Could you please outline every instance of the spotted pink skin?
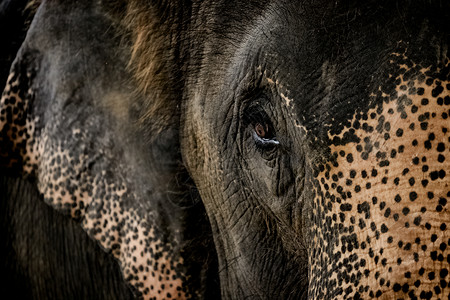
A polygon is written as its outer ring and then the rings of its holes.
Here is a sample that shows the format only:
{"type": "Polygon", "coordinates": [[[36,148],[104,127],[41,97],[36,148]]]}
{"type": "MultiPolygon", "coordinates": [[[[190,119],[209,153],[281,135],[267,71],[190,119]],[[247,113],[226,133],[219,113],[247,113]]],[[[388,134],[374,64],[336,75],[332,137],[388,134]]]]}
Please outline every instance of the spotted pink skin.
{"type": "MultiPolygon", "coordinates": [[[[437,80],[428,69],[410,62],[403,53],[391,55],[390,62],[399,73],[388,75],[396,78],[396,95],[386,95],[378,85],[370,97],[371,102],[383,99],[382,104],[371,109],[364,114],[356,113],[347,128],[337,135],[328,134],[331,141],[351,131],[361,140],[340,145],[333,144],[330,148],[335,161],[325,165],[315,179],[315,204],[312,212],[314,220],[312,245],[309,256],[309,297],[313,299],[330,298],[337,299],[362,298],[397,299],[401,298],[444,299],[450,294],[449,282],[450,242],[448,231],[450,216],[447,202],[450,196],[450,80],[437,80]],[[418,70],[413,77],[404,75],[412,66],[418,70]],[[410,67],[398,61],[407,61],[410,67]]],[[[450,66],[447,58],[443,66],[450,66]]]]}
{"type": "MultiPolygon", "coordinates": [[[[53,140],[46,131],[51,124],[42,125],[38,116],[33,115],[32,108],[36,97],[32,88],[33,75],[31,71],[26,74],[16,72],[19,61],[13,68],[0,101],[0,144],[5,145],[0,151],[0,166],[19,171],[26,177],[36,177],[38,189],[46,203],[80,221],[83,228],[105,251],[110,252],[117,259],[124,277],[133,289],[137,298],[148,299],[184,299],[193,295],[185,286],[186,275],[182,273],[183,259],[173,248],[177,241],[162,241],[159,237],[159,229],[152,219],[152,215],[144,215],[139,212],[139,207],[128,207],[124,202],[135,201],[136,195],[127,185],[124,174],[118,169],[115,173],[115,180],[111,181],[106,175],[107,170],[101,173],[96,173],[89,169],[89,163],[93,158],[87,153],[71,148],[65,141],[77,141],[80,148],[84,147],[85,136],[81,128],[73,128],[72,132],[60,140],[53,140]]],[[[105,149],[100,155],[109,158],[109,150],[105,149]]]]}

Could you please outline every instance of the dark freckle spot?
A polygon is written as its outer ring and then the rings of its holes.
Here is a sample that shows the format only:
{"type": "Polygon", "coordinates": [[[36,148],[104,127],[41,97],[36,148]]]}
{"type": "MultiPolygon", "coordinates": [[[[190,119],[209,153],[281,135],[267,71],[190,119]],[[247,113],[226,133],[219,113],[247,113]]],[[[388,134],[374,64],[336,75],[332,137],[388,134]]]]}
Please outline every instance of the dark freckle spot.
{"type": "Polygon", "coordinates": [[[437,251],[433,251],[431,252],[430,253],[430,258],[434,261],[438,260],[437,259],[437,251]]]}
{"type": "Polygon", "coordinates": [[[378,200],[378,198],[377,197],[373,197],[372,200],[372,202],[375,206],[377,204],[378,200]]]}
{"type": "Polygon", "coordinates": [[[445,231],[446,229],[446,224],[444,223],[443,222],[440,226],[441,231],[445,231]]]}
{"type": "Polygon", "coordinates": [[[340,206],[340,210],[343,211],[351,211],[352,207],[352,205],[348,203],[344,204],[341,204],[340,206]]]}
{"type": "Polygon", "coordinates": [[[439,97],[438,96],[437,103],[438,105],[442,106],[444,103],[443,98],[439,97]]]}
{"type": "Polygon", "coordinates": [[[428,272],[428,277],[431,281],[432,280],[435,278],[435,273],[434,272],[430,272],[429,274],[428,272]]]}
{"type": "Polygon", "coordinates": [[[388,178],[387,177],[383,177],[382,179],[382,183],[385,184],[387,183],[388,178]]]}
{"type": "Polygon", "coordinates": [[[426,180],[422,180],[421,183],[423,187],[426,187],[428,185],[429,181],[425,179],[426,180]]]}
{"type": "Polygon", "coordinates": [[[439,152],[443,152],[445,149],[445,144],[443,143],[439,143],[437,147],[437,151],[439,152]]]}
{"type": "Polygon", "coordinates": [[[351,170],[350,172],[350,176],[351,178],[355,178],[356,174],[356,171],[355,170],[351,170]]]}
{"type": "Polygon", "coordinates": [[[432,97],[437,97],[442,93],[444,89],[443,86],[439,85],[440,86],[435,86],[437,87],[433,89],[432,92],[432,97]]]}
{"type": "Polygon", "coordinates": [[[391,152],[390,156],[391,158],[395,158],[397,154],[397,153],[396,149],[392,149],[391,152]]]}
{"type": "Polygon", "coordinates": [[[409,129],[413,131],[415,128],[415,123],[411,123],[409,126],[409,129]]]}
{"type": "Polygon", "coordinates": [[[414,157],[412,161],[414,163],[412,164],[418,165],[419,163],[419,158],[418,157],[414,157]]]}
{"type": "Polygon", "coordinates": [[[399,220],[399,216],[396,212],[394,215],[393,213],[393,217],[395,221],[398,221],[399,220]]]}
{"type": "Polygon", "coordinates": [[[398,130],[397,128],[396,135],[397,137],[401,137],[403,134],[403,129],[399,128],[398,130]]]}
{"type": "Polygon", "coordinates": [[[390,165],[390,162],[388,160],[384,160],[380,162],[379,165],[381,167],[385,167],[390,165]]]}
{"type": "Polygon", "coordinates": [[[426,98],[424,98],[421,100],[421,104],[423,105],[427,105],[429,102],[430,101],[426,98]]]}
{"type": "Polygon", "coordinates": [[[428,171],[429,169],[428,165],[423,165],[422,168],[422,172],[424,172],[424,173],[428,171]]]}
{"type": "Polygon", "coordinates": [[[388,227],[384,224],[382,224],[381,227],[381,231],[382,233],[386,233],[388,231],[388,227]]]}
{"type": "Polygon", "coordinates": [[[428,223],[426,223],[425,226],[426,229],[429,230],[431,229],[431,225],[428,223]]]}
{"type": "Polygon", "coordinates": [[[410,192],[409,197],[411,201],[415,201],[416,200],[418,196],[416,192],[414,191],[412,192],[410,192]]]}
{"type": "Polygon", "coordinates": [[[420,126],[422,130],[427,130],[428,126],[428,122],[422,122],[421,124],[420,122],[420,126]]]}
{"type": "Polygon", "coordinates": [[[377,175],[377,170],[376,169],[372,169],[371,174],[372,177],[376,177],[377,175]]]}
{"type": "Polygon", "coordinates": [[[410,209],[407,207],[404,207],[402,211],[402,212],[405,216],[409,214],[408,213],[410,212],[410,209]]]}
{"type": "Polygon", "coordinates": [[[398,194],[397,194],[394,199],[396,203],[397,202],[398,203],[402,200],[400,195],[398,194]]]}
{"type": "Polygon", "coordinates": [[[405,146],[404,145],[400,145],[398,148],[398,152],[401,153],[403,153],[405,148],[405,146]]]}
{"type": "Polygon", "coordinates": [[[424,142],[424,145],[425,149],[429,150],[430,149],[432,148],[431,142],[428,140],[424,142]]]}
{"type": "Polygon", "coordinates": [[[408,181],[411,187],[412,186],[415,184],[415,180],[414,177],[411,177],[408,181]]]}
{"type": "Polygon", "coordinates": [[[415,218],[413,222],[416,226],[419,226],[421,222],[421,217],[419,216],[415,218]]]}
{"type": "Polygon", "coordinates": [[[369,219],[370,217],[370,204],[366,201],[358,205],[357,208],[358,213],[362,214],[363,212],[365,215],[365,219],[369,219]]]}
{"type": "Polygon", "coordinates": [[[437,235],[436,234],[432,234],[431,236],[431,240],[430,238],[431,242],[435,243],[434,242],[437,240],[437,235]]]}
{"type": "Polygon", "coordinates": [[[436,179],[440,176],[439,175],[438,171],[432,171],[434,172],[430,172],[430,176],[431,180],[438,180],[436,179]]]}
{"type": "Polygon", "coordinates": [[[405,111],[401,111],[400,114],[400,118],[402,119],[406,119],[407,117],[407,115],[405,111]]]}
{"type": "Polygon", "coordinates": [[[412,105],[411,110],[412,113],[416,113],[418,111],[418,107],[416,105],[412,105]]]}
{"type": "Polygon", "coordinates": [[[432,192],[427,192],[427,196],[429,199],[433,199],[434,197],[434,193],[432,192]]]}
{"type": "Polygon", "coordinates": [[[397,187],[399,184],[399,179],[400,178],[396,177],[393,182],[394,182],[394,183],[397,187]]]}
{"type": "Polygon", "coordinates": [[[350,152],[347,156],[347,160],[350,164],[351,163],[354,161],[353,156],[350,152]]]}
{"type": "Polygon", "coordinates": [[[445,161],[445,157],[441,154],[439,154],[438,157],[438,162],[443,163],[445,161]]]}
{"type": "Polygon", "coordinates": [[[368,153],[367,152],[363,152],[361,155],[361,157],[363,160],[367,160],[368,158],[368,153]]]}

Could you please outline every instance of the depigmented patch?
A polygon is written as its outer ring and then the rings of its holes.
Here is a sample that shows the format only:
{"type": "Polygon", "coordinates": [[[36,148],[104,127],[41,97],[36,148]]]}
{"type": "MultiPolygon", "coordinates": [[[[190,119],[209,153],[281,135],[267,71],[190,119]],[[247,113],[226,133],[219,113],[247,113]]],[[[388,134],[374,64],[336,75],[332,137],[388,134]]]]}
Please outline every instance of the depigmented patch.
{"type": "Polygon", "coordinates": [[[322,165],[315,181],[316,199],[313,210],[313,251],[309,254],[310,272],[310,297],[315,298],[363,299],[374,298],[392,299],[405,298],[437,299],[449,294],[448,279],[448,258],[450,254],[447,230],[450,213],[447,206],[450,195],[450,121],[450,82],[446,73],[446,81],[438,80],[432,71],[412,63],[403,55],[393,55],[390,61],[393,70],[397,70],[396,81],[395,93],[390,93],[382,86],[372,95],[371,103],[380,103],[366,112],[357,112],[348,128],[337,134],[329,134],[331,155],[329,163],[322,165]],[[355,134],[360,142],[349,142],[344,140],[346,134],[355,134]]]}

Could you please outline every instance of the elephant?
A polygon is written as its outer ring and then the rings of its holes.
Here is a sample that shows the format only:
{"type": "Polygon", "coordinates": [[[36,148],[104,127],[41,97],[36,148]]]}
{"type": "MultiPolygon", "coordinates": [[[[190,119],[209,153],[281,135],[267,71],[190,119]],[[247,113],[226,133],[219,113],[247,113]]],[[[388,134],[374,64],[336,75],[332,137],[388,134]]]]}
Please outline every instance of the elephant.
{"type": "Polygon", "coordinates": [[[0,103],[0,166],[2,170],[2,234],[6,244],[2,272],[11,274],[7,289],[16,290],[31,298],[78,297],[161,299],[448,299],[449,289],[450,240],[448,236],[450,184],[450,89],[449,32],[450,3],[431,0],[363,1],[242,1],[113,0],[41,1],[4,2],[28,9],[7,36],[13,46],[2,50],[2,78],[5,83],[0,103]]]}

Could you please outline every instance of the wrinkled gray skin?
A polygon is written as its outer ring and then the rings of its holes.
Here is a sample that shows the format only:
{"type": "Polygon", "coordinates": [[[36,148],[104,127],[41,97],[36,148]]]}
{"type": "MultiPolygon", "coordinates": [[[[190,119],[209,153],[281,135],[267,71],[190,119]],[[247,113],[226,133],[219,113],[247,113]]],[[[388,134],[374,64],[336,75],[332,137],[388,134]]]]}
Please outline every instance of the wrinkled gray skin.
{"type": "MultiPolygon", "coordinates": [[[[21,174],[33,180],[45,203],[76,220],[93,241],[117,261],[120,269],[111,278],[122,276],[137,298],[218,298],[229,299],[436,298],[449,294],[448,279],[449,240],[447,235],[450,161],[449,116],[450,103],[448,5],[437,1],[404,1],[314,1],[271,1],[259,2],[207,1],[187,3],[174,1],[111,1],[64,3],[43,0],[12,65],[0,108],[0,166],[10,174],[21,174]]],[[[17,252],[13,259],[25,261],[34,254],[53,262],[53,256],[42,251],[18,252],[24,244],[11,242],[5,250],[17,252]]],[[[70,275],[54,270],[62,286],[69,286],[84,271],[70,269],[70,275]]],[[[29,293],[41,296],[50,284],[28,279],[35,286],[29,293]]],[[[92,279],[86,288],[108,290],[109,283],[92,279]]],[[[127,297],[127,290],[111,290],[111,297],[127,297]]],[[[74,243],[71,238],[54,238],[54,244],[74,243]]],[[[4,223],[6,237],[15,233],[11,223],[4,223]]],[[[79,251],[68,245],[61,252],[73,253],[79,251]]],[[[65,296],[71,288],[59,288],[58,292],[65,296]]],[[[20,233],[33,236],[33,228],[20,233]]],[[[52,221],[48,210],[44,222],[52,221]]],[[[74,224],[63,223],[66,231],[74,224]]]]}

